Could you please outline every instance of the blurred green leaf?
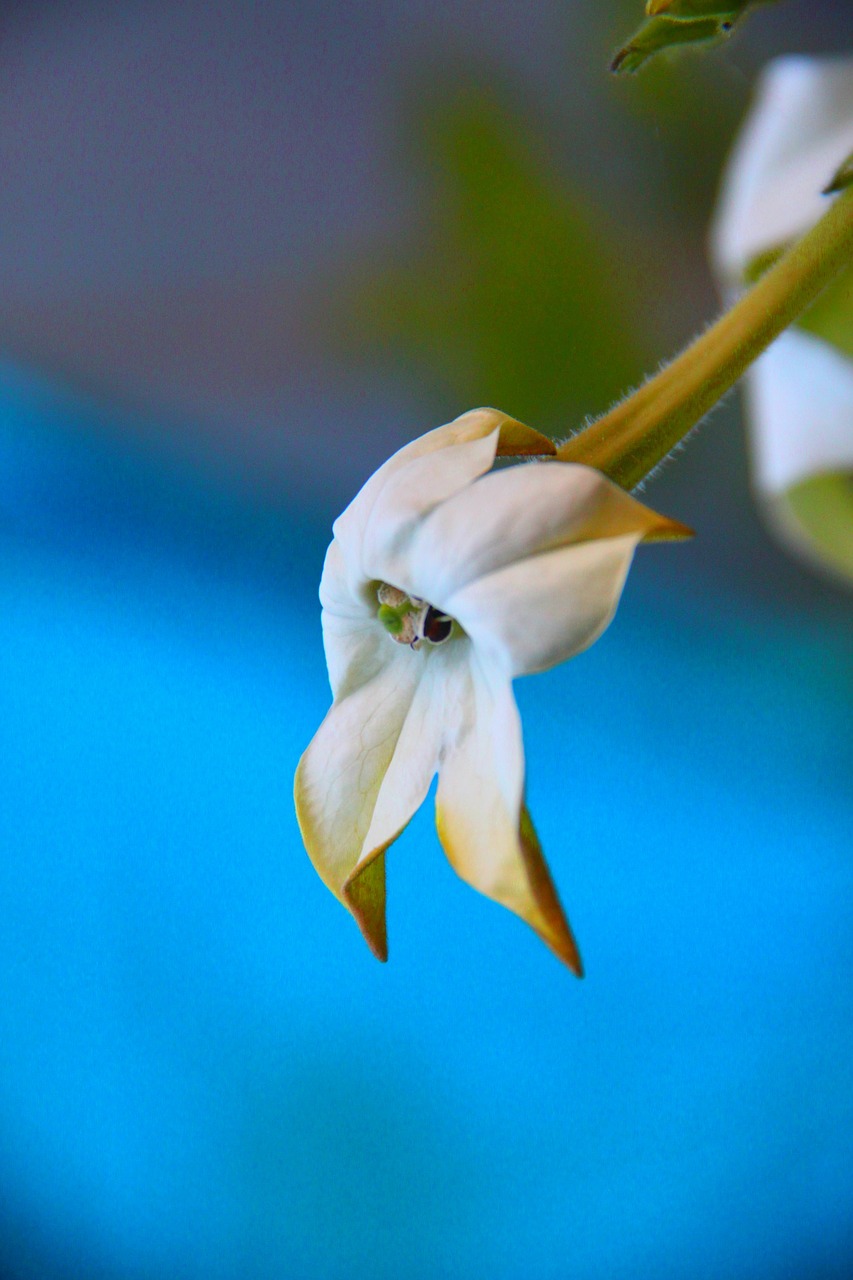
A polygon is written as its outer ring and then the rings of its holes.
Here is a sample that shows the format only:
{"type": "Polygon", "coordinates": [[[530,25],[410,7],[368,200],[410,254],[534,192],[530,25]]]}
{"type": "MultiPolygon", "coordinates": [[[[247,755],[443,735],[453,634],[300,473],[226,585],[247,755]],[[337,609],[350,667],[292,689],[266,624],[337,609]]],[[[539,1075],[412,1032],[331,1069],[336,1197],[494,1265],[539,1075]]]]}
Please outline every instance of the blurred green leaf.
{"type": "Polygon", "coordinates": [[[631,322],[639,313],[632,285],[636,277],[621,240],[590,201],[555,169],[541,147],[537,130],[500,101],[494,86],[471,86],[437,86],[419,103],[415,119],[415,171],[420,176],[421,225],[405,253],[389,261],[389,251],[380,249],[362,267],[343,304],[343,340],[359,355],[401,358],[421,381],[432,382],[452,405],[495,404],[544,429],[564,433],[586,413],[602,410],[642,373],[645,353],[631,322]]]}
{"type": "Polygon", "coordinates": [[[806,533],[814,551],[824,561],[848,578],[853,578],[853,476],[840,473],[827,473],[811,477],[788,489],[785,494],[788,518],[793,517],[798,533],[806,533]]]}
{"type": "Polygon", "coordinates": [[[853,361],[853,266],[850,266],[826,289],[799,322],[802,328],[836,347],[853,361]]]}
{"type": "MultiPolygon", "coordinates": [[[[715,198],[721,169],[748,95],[748,86],[739,79],[727,84],[726,93],[720,94],[719,75],[706,61],[663,58],[653,62],[632,87],[623,102],[654,138],[655,178],[666,187],[659,199],[669,215],[682,221],[684,237],[691,236],[703,253],[708,211],[715,198]]],[[[652,175],[647,165],[645,183],[652,184],[652,175]]]]}

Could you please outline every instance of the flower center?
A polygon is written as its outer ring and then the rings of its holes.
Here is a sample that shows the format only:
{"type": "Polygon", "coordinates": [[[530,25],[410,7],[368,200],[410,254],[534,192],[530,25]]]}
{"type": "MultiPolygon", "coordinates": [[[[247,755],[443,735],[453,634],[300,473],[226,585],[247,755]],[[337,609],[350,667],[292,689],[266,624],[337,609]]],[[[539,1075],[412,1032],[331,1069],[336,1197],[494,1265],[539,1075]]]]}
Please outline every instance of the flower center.
{"type": "Polygon", "coordinates": [[[418,650],[424,641],[434,645],[443,643],[450,638],[453,628],[453,620],[421,598],[410,596],[398,588],[382,583],[377,590],[379,620],[395,642],[408,645],[413,649],[418,650]]]}

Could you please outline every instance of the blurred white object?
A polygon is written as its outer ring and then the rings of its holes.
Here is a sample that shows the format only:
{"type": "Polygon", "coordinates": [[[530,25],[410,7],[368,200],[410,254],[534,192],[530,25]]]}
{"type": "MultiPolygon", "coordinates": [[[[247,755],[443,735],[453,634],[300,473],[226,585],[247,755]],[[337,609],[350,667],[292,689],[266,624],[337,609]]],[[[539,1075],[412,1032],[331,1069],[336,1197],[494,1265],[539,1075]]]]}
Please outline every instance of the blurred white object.
{"type": "MultiPolygon", "coordinates": [[[[853,149],[853,57],[811,58],[796,56],[772,62],[759,81],[756,96],[724,174],[718,206],[710,234],[713,263],[729,293],[739,292],[756,263],[780,250],[815,223],[828,206],[823,191],[853,149]]],[[[755,484],[776,526],[789,543],[838,573],[853,576],[853,360],[830,339],[820,318],[806,331],[798,327],[785,332],[751,370],[746,381],[755,484]]],[[[853,334],[853,298],[848,284],[834,285],[833,330],[853,334]]]]}

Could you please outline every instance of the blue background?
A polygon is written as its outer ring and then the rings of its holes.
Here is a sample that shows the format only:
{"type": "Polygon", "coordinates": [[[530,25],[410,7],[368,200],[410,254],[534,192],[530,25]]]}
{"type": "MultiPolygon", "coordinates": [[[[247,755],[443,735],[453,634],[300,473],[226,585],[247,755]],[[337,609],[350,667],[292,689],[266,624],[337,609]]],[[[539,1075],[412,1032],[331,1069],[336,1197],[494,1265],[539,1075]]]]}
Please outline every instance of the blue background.
{"type": "MultiPolygon", "coordinates": [[[[584,953],[589,976],[577,983],[521,923],[462,885],[441,856],[428,803],[388,856],[391,962],[379,967],[304,855],[291,806],[292,770],[329,703],[315,592],[332,517],[390,447],[459,410],[442,384],[415,384],[404,353],[382,371],[345,363],[336,347],[323,376],[291,387],[296,406],[248,474],[235,392],[214,421],[151,371],[147,407],[138,406],[140,376],[73,358],[21,303],[0,372],[0,595],[0,1265],[9,1277],[241,1277],[589,1277],[843,1277],[853,1256],[852,732],[850,599],[776,551],[753,514],[736,405],[731,402],[648,491],[648,501],[698,527],[694,545],[640,548],[615,624],[592,650],[559,670],[519,683],[533,816],[584,953]],[[315,459],[336,442],[327,475],[315,459]]],[[[695,232],[689,267],[698,314],[709,298],[695,232]]],[[[770,33],[740,54],[745,64],[773,53],[770,33]]]]}

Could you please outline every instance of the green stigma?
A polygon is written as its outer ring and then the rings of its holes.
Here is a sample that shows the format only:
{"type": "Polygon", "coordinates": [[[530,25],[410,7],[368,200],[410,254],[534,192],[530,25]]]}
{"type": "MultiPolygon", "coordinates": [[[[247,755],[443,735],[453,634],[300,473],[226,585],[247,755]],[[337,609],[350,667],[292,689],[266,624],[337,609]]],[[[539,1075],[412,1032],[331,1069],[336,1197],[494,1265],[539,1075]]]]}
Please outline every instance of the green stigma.
{"type": "Polygon", "coordinates": [[[396,609],[386,604],[381,605],[378,611],[378,619],[389,634],[396,636],[402,632],[404,624],[404,619],[408,612],[410,607],[407,600],[406,606],[396,609]]]}

